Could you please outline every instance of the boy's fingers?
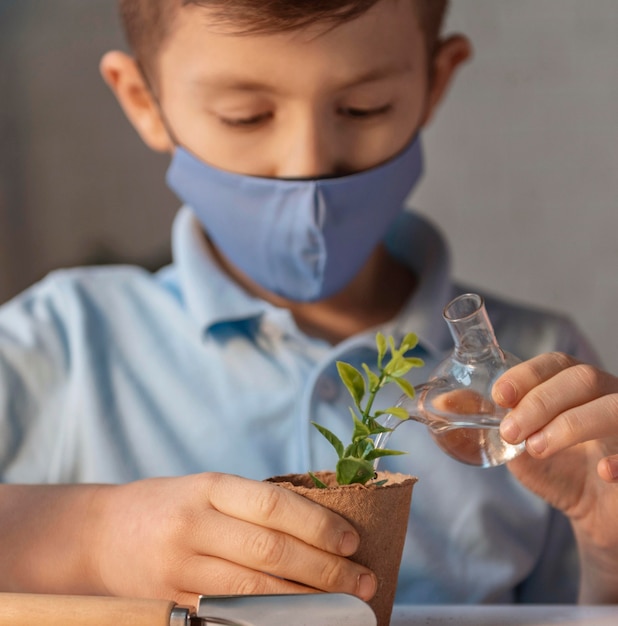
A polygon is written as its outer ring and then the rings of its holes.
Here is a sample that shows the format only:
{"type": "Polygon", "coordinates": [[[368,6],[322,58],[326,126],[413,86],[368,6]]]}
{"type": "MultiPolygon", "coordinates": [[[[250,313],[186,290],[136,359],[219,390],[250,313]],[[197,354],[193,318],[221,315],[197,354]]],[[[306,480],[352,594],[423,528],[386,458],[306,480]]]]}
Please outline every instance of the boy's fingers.
{"type": "MultiPolygon", "coordinates": [[[[253,481],[234,476],[205,473],[204,478],[211,510],[195,527],[191,539],[191,545],[196,552],[241,566],[248,570],[285,579],[324,591],[349,593],[367,600],[374,595],[377,585],[374,575],[366,568],[343,557],[353,553],[358,546],[358,534],[347,521],[325,508],[277,485],[253,481]]],[[[246,584],[263,584],[267,579],[250,578],[246,584]]]]}
{"type": "Polygon", "coordinates": [[[208,474],[203,476],[206,481],[206,493],[211,506],[225,515],[294,536],[306,543],[334,554],[349,556],[358,549],[359,537],[353,526],[339,515],[293,492],[274,484],[249,480],[235,476],[219,474],[208,474]]]}
{"type": "Polygon", "coordinates": [[[599,462],[597,468],[598,474],[604,481],[612,483],[618,483],[618,454],[601,459],[599,462]]]}
{"type": "MultiPolygon", "coordinates": [[[[507,435],[510,442],[517,443],[559,417],[573,433],[579,432],[582,427],[588,426],[592,428],[594,424],[589,419],[578,423],[578,416],[582,414],[577,409],[604,397],[610,391],[610,387],[599,378],[596,383],[592,383],[592,374],[588,375],[591,383],[587,384],[582,383],[584,374],[583,368],[589,366],[579,366],[559,373],[548,381],[540,384],[523,397],[515,409],[510,412],[508,419],[503,422],[502,431],[503,436],[507,435]]],[[[599,405],[598,409],[604,408],[599,405]]],[[[598,418],[593,421],[598,422],[598,418]]]]}
{"type": "Polygon", "coordinates": [[[568,410],[559,415],[541,429],[527,437],[526,444],[528,452],[537,457],[546,457],[577,444],[589,441],[616,438],[616,399],[609,396],[603,396],[593,401],[568,410]]]}
{"type": "Polygon", "coordinates": [[[515,367],[501,377],[494,388],[494,397],[503,399],[511,391],[513,395],[504,404],[517,404],[501,424],[501,435],[507,442],[515,444],[527,439],[527,450],[535,456],[547,456],[581,442],[615,436],[615,421],[618,414],[618,380],[609,374],[565,355],[554,353],[538,357],[515,367]],[[500,385],[508,387],[506,394],[500,392],[505,388],[500,385]]]}
{"type": "Polygon", "coordinates": [[[580,362],[566,354],[555,352],[540,355],[511,368],[501,376],[494,385],[492,392],[493,399],[500,405],[506,408],[511,408],[517,405],[527,393],[542,383],[550,379],[564,370],[580,364],[580,362]]]}
{"type": "MultiPolygon", "coordinates": [[[[370,570],[344,557],[325,552],[287,534],[226,516],[212,511],[190,539],[195,552],[236,564],[249,570],[270,575],[328,592],[337,592],[358,595],[366,600],[373,596],[375,589],[374,578],[370,570]]],[[[265,579],[252,578],[255,584],[265,583],[265,579]]],[[[252,584],[249,580],[244,584],[252,584]]]]}
{"type": "Polygon", "coordinates": [[[198,595],[253,595],[274,594],[307,593],[315,592],[315,590],[293,582],[252,570],[237,564],[214,557],[206,557],[196,555],[185,561],[182,570],[178,575],[177,582],[180,589],[185,590],[175,594],[174,601],[189,606],[195,606],[198,595]]]}

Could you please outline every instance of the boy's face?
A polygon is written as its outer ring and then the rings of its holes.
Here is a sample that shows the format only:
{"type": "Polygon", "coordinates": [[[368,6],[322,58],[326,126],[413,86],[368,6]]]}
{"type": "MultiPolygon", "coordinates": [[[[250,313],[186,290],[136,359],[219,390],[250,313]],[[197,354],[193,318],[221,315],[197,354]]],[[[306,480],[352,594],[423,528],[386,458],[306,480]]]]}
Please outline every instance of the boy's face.
{"type": "Polygon", "coordinates": [[[239,34],[231,27],[209,21],[209,9],[189,5],[180,10],[172,31],[159,54],[157,97],[173,137],[166,134],[164,124],[157,124],[158,111],[151,105],[148,125],[140,117],[146,115],[146,97],[140,100],[141,111],[131,111],[132,102],[123,95],[120,73],[103,60],[103,73],[144,139],[154,149],[173,150],[175,140],[203,160],[219,168],[250,175],[288,178],[333,176],[365,169],[383,162],[401,150],[431,115],[455,66],[468,55],[463,48],[446,77],[430,90],[429,65],[424,37],[411,0],[382,0],[360,17],[331,29],[322,22],[301,30],[272,34],[239,34]]]}

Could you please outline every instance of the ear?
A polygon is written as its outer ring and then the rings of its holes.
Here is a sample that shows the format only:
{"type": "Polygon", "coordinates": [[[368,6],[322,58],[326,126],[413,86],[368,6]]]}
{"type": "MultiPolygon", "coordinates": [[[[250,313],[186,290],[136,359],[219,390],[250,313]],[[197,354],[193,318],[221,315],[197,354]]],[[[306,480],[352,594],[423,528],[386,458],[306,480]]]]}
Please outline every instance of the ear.
{"type": "Polygon", "coordinates": [[[423,126],[429,123],[446,94],[455,75],[460,66],[472,57],[472,47],[470,42],[464,35],[452,35],[438,43],[431,66],[428,100],[425,117],[422,123],[423,126]]]}
{"type": "Polygon", "coordinates": [[[129,120],[135,128],[145,143],[153,150],[163,152],[169,152],[173,150],[174,145],[161,118],[159,108],[134,58],[122,52],[112,51],[104,55],[100,63],[100,71],[104,80],[113,92],[129,120]]]}

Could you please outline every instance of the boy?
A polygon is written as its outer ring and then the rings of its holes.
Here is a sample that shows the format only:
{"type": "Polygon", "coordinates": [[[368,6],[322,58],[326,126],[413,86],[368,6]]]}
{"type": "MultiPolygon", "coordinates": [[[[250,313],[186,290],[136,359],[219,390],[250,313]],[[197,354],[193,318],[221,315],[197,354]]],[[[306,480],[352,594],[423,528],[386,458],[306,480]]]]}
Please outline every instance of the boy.
{"type": "MultiPolygon", "coordinates": [[[[329,449],[308,426],[311,418],[337,431],[348,426],[347,399],[335,383],[334,360],[369,361],[376,328],[397,336],[409,331],[419,333],[426,374],[451,345],[439,314],[442,306],[461,289],[450,282],[444,244],[432,226],[400,208],[422,171],[419,133],[433,116],[457,69],[471,54],[466,38],[438,36],[445,3],[430,0],[252,1],[122,0],[122,13],[136,58],[114,51],[103,58],[102,73],[138,132],[151,148],[172,153],[168,182],[186,203],[174,226],[174,264],[153,277],[133,267],[60,272],[6,305],[0,316],[2,411],[0,515],[1,589],[162,597],[193,605],[197,593],[282,593],[310,588],[373,596],[374,574],[344,558],[356,550],[358,538],[346,521],[303,499],[258,481],[270,475],[333,466],[329,449]]],[[[494,387],[498,402],[514,409],[502,432],[511,443],[527,439],[528,452],[506,467],[485,471],[458,465],[440,452],[420,426],[399,429],[397,446],[411,453],[391,466],[419,475],[399,588],[400,602],[574,601],[578,591],[573,529],[581,564],[580,600],[593,602],[617,600],[618,496],[615,492],[617,378],[562,354],[594,359],[568,320],[486,299],[501,345],[525,359],[549,351],[511,370],[494,387]]]]}

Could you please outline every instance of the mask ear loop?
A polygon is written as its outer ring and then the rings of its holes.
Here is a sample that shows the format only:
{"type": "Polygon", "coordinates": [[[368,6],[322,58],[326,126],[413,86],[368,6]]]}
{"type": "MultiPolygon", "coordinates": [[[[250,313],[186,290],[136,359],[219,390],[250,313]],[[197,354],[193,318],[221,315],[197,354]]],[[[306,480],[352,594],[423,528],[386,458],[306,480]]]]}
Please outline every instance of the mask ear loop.
{"type": "Polygon", "coordinates": [[[155,106],[158,112],[162,124],[175,148],[181,147],[182,145],[178,140],[164,111],[159,98],[148,77],[147,73],[139,59],[135,57],[135,63],[138,71],[155,106]]]}
{"type": "Polygon", "coordinates": [[[431,50],[431,57],[426,68],[426,74],[427,86],[424,98],[424,103],[419,122],[416,128],[415,135],[420,133],[423,127],[423,123],[422,120],[427,120],[428,113],[429,109],[431,88],[435,75],[434,59],[435,53],[438,48],[437,42],[435,42],[431,50]]]}

